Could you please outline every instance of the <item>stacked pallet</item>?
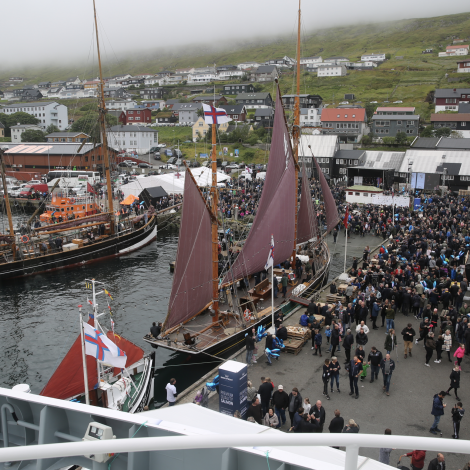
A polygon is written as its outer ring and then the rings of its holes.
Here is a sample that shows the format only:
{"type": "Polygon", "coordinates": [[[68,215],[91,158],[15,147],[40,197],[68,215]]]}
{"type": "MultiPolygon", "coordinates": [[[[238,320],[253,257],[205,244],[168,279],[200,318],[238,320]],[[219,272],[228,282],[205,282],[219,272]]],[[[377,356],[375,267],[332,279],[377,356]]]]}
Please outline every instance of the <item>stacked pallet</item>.
{"type": "Polygon", "coordinates": [[[311,332],[308,328],[304,327],[296,326],[287,326],[287,339],[284,343],[285,347],[282,351],[296,355],[300,352],[303,346],[308,340],[311,336],[311,332]]]}
{"type": "Polygon", "coordinates": [[[327,293],[326,298],[327,303],[334,303],[336,304],[339,300],[342,304],[346,302],[346,297],[338,294],[328,294],[327,293]]]}

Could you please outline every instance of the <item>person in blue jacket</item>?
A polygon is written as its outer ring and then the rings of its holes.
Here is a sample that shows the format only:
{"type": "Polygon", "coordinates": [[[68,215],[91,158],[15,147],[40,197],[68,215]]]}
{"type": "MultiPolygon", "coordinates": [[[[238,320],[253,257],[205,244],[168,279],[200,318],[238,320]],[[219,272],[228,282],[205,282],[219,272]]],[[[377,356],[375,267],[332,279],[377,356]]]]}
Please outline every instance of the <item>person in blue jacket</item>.
{"type": "Polygon", "coordinates": [[[300,325],[306,327],[308,326],[308,317],[305,311],[301,316],[299,322],[300,325]]]}
{"type": "Polygon", "coordinates": [[[439,394],[435,394],[433,398],[433,405],[431,413],[434,417],[434,422],[430,429],[431,433],[436,435],[439,431],[441,434],[441,430],[438,427],[439,422],[442,415],[444,415],[444,409],[447,405],[443,402],[444,396],[445,398],[446,392],[442,390],[439,394]]]}

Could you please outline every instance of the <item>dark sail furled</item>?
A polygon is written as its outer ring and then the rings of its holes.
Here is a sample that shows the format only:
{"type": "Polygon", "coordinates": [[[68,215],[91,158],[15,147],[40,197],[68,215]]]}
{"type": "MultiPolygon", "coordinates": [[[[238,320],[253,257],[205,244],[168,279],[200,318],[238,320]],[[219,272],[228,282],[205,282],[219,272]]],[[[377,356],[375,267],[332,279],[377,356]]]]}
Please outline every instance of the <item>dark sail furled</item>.
{"type": "Polygon", "coordinates": [[[180,324],[198,314],[212,299],[212,264],[211,251],[212,247],[211,234],[211,216],[208,208],[191,176],[189,168],[185,176],[184,196],[174,278],[170,298],[167,316],[164,325],[165,331],[180,324]]]}
{"type": "Polygon", "coordinates": [[[322,172],[316,159],[313,157],[316,168],[320,182],[326,213],[327,233],[328,233],[337,225],[339,221],[339,217],[337,209],[336,203],[330,189],[325,177],[322,172]]]}
{"type": "Polygon", "coordinates": [[[295,220],[295,203],[297,183],[295,179],[295,163],[293,158],[289,135],[286,127],[280,94],[278,89],[275,112],[272,141],[265,181],[258,209],[251,229],[242,250],[235,261],[232,268],[224,279],[224,283],[230,282],[260,271],[264,269],[269,254],[272,234],[274,239],[274,264],[276,265],[291,257],[294,244],[295,220]]]}
{"type": "Polygon", "coordinates": [[[316,211],[313,204],[308,179],[306,172],[305,164],[303,161],[302,168],[302,181],[300,207],[298,213],[297,244],[303,243],[318,237],[318,225],[316,211]]]}

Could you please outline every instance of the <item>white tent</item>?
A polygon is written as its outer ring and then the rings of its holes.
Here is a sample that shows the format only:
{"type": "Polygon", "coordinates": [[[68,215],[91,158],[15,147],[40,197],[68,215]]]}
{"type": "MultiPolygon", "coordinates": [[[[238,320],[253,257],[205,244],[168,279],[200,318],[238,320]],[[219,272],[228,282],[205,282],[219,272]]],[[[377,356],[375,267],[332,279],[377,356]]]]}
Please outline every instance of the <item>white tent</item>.
{"type": "MultiPolygon", "coordinates": [[[[175,172],[152,176],[145,177],[141,176],[127,184],[120,186],[125,198],[131,194],[138,197],[145,188],[161,186],[168,194],[182,194],[184,191],[184,184],[186,172],[182,170],[179,172],[175,172]]],[[[211,173],[210,169],[202,167],[191,169],[191,171],[199,187],[203,187],[210,186],[211,182],[211,173]]],[[[222,183],[230,179],[230,177],[221,172],[217,172],[217,182],[222,183]]]]}

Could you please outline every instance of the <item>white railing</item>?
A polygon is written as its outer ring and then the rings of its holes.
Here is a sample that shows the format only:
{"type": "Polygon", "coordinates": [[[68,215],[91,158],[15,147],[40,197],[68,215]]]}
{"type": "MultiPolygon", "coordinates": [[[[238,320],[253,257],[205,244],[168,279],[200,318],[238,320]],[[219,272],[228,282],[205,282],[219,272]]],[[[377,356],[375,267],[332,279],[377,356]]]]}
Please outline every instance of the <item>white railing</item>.
{"type": "MultiPolygon", "coordinates": [[[[88,441],[41,445],[11,447],[0,449],[0,462],[6,462],[98,454],[155,451],[183,450],[188,449],[211,449],[233,447],[241,448],[265,447],[267,450],[279,447],[293,446],[333,446],[346,447],[345,461],[344,466],[345,470],[357,470],[358,463],[359,447],[380,448],[418,449],[429,451],[436,451],[437,442],[434,438],[403,436],[356,434],[291,434],[279,433],[270,435],[257,434],[231,435],[192,436],[154,437],[122,439],[116,439],[92,442],[88,441]]],[[[438,447],[440,452],[448,452],[468,454],[470,447],[470,441],[464,440],[438,439],[438,447]]]]}

